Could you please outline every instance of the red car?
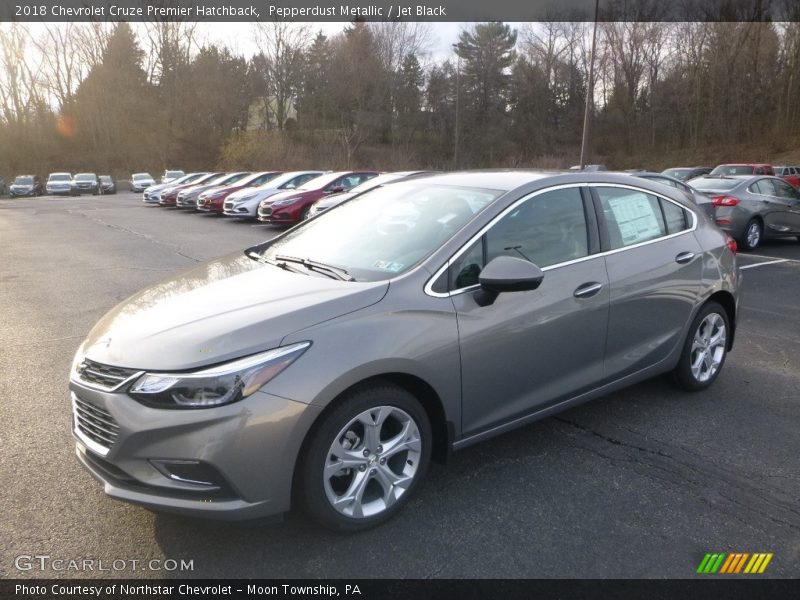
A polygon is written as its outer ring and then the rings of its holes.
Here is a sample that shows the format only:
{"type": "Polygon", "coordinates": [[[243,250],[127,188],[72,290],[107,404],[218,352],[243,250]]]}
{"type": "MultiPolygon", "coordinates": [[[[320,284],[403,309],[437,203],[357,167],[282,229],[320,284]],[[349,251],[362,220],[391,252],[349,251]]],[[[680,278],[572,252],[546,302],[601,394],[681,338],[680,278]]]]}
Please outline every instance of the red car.
{"type": "Polygon", "coordinates": [[[731,163],[716,166],[708,176],[731,175],[767,175],[774,176],[774,170],[772,164],[760,163],[731,163]]]}
{"type": "Polygon", "coordinates": [[[303,221],[312,204],[324,196],[335,193],[344,192],[378,175],[376,171],[343,171],[341,172],[327,173],[311,180],[296,189],[276,194],[261,202],[258,209],[258,220],[265,223],[290,225],[303,221]]]}
{"type": "Polygon", "coordinates": [[[775,166],[775,176],[780,177],[792,185],[797,188],[800,187],[800,166],[775,166]]]}
{"type": "Polygon", "coordinates": [[[159,201],[159,205],[164,206],[176,206],[178,193],[183,189],[208,182],[222,175],[224,173],[208,173],[198,178],[182,184],[170,187],[161,193],[161,198],[159,201]]]}
{"type": "Polygon", "coordinates": [[[244,188],[261,186],[282,173],[279,171],[271,171],[269,172],[257,172],[243,178],[228,186],[218,187],[212,188],[200,194],[197,200],[197,210],[205,212],[212,212],[220,214],[224,213],[224,203],[229,194],[244,188]]]}

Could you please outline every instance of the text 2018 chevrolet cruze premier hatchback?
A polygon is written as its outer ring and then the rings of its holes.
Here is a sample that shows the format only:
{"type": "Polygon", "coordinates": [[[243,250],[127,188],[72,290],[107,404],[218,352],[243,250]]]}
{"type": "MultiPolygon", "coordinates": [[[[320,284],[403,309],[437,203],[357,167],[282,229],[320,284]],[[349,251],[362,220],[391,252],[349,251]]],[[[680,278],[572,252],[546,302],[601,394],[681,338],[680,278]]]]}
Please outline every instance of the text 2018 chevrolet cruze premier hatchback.
{"type": "Polygon", "coordinates": [[[734,338],[740,277],[732,241],[683,195],[642,179],[603,173],[562,174],[513,172],[454,173],[421,178],[376,189],[259,245],[196,268],[135,295],[112,310],[94,328],[76,354],[70,382],[78,458],[112,497],[165,511],[227,519],[259,517],[286,511],[294,498],[324,525],[344,531],[372,526],[395,514],[419,486],[429,460],[649,377],[668,372],[687,390],[702,390],[718,377],[734,338]]]}

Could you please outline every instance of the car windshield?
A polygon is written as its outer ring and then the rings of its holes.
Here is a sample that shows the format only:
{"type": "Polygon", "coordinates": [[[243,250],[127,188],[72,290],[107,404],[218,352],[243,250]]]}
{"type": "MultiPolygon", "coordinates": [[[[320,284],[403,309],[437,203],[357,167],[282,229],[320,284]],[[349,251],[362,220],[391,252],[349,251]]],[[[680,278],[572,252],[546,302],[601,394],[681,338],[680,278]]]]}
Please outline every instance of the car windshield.
{"type": "Polygon", "coordinates": [[[199,180],[206,175],[202,173],[191,173],[178,178],[171,183],[178,184],[194,182],[199,180]]]}
{"type": "Polygon", "coordinates": [[[746,175],[754,173],[754,167],[745,165],[720,165],[713,169],[710,174],[713,175],[746,175]]]}
{"type": "Polygon", "coordinates": [[[209,182],[210,185],[215,186],[230,185],[237,182],[250,175],[250,173],[244,172],[242,173],[228,174],[224,175],[213,181],[209,182]]]}
{"type": "MultiPolygon", "coordinates": [[[[290,182],[305,174],[301,172],[289,172],[278,176],[259,187],[256,189],[264,190],[281,188],[287,190],[295,189],[294,185],[283,188],[281,187],[290,182]]],[[[307,174],[313,179],[323,174],[318,171],[316,174],[312,173],[307,174]]],[[[306,180],[310,181],[311,179],[306,180]]]]}
{"type": "Polygon", "coordinates": [[[75,180],[78,181],[93,181],[96,179],[96,175],[84,173],[85,174],[78,174],[75,176],[75,180]]]}
{"type": "Polygon", "coordinates": [[[689,182],[692,187],[698,190],[729,190],[742,183],[741,179],[735,179],[711,177],[702,177],[694,179],[689,182]]]}
{"type": "Polygon", "coordinates": [[[344,270],[357,280],[366,281],[384,280],[409,270],[436,249],[503,192],[495,190],[453,186],[425,184],[421,182],[404,182],[370,191],[332,211],[327,212],[268,244],[261,255],[265,261],[290,269],[299,268],[295,261],[288,265],[282,262],[283,257],[310,260],[344,270]]]}
{"type": "Polygon", "coordinates": [[[112,181],[111,177],[109,176],[100,176],[99,178],[101,182],[106,183],[111,183],[112,181]]]}
{"type": "Polygon", "coordinates": [[[175,178],[180,177],[184,175],[184,171],[166,171],[165,176],[169,178],[175,178]]]}
{"type": "Polygon", "coordinates": [[[33,177],[27,176],[19,176],[14,179],[14,184],[19,185],[29,185],[33,184],[33,177]]]}
{"type": "Polygon", "coordinates": [[[132,175],[133,180],[152,180],[152,176],[150,174],[146,173],[140,173],[136,174],[132,175]]]}
{"type": "Polygon", "coordinates": [[[669,176],[674,178],[681,179],[689,175],[691,170],[687,168],[677,168],[673,169],[668,169],[662,172],[663,175],[669,176]]]}
{"type": "Polygon", "coordinates": [[[347,174],[342,172],[336,173],[328,173],[315,178],[308,181],[295,189],[304,191],[313,190],[318,190],[333,182],[347,174]]]}
{"type": "Polygon", "coordinates": [[[51,174],[49,177],[49,181],[54,182],[67,182],[71,180],[71,176],[66,173],[61,174],[51,174]]]}
{"type": "Polygon", "coordinates": [[[401,179],[407,176],[406,174],[387,173],[385,174],[379,175],[360,184],[350,189],[349,192],[355,194],[359,194],[387,183],[401,179]]]}
{"type": "Polygon", "coordinates": [[[269,178],[270,172],[260,172],[258,173],[254,173],[249,175],[238,182],[241,185],[246,186],[259,179],[269,177],[263,181],[268,182],[272,182],[277,175],[277,173],[273,173],[269,178]]]}

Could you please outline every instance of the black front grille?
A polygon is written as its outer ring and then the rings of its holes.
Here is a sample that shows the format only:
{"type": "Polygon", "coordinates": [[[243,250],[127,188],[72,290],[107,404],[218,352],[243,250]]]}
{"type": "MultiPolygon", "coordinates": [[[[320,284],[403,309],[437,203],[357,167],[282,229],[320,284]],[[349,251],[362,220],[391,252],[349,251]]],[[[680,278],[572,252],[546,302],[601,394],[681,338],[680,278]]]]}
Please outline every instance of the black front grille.
{"type": "Polygon", "coordinates": [[[100,387],[107,390],[111,390],[115,388],[135,374],[137,370],[117,367],[106,365],[86,359],[80,365],[77,370],[78,376],[81,381],[96,387],[100,387]]]}
{"type": "Polygon", "coordinates": [[[79,398],[73,394],[73,409],[76,431],[107,450],[112,446],[119,432],[119,426],[111,414],[97,406],[79,398]]]}

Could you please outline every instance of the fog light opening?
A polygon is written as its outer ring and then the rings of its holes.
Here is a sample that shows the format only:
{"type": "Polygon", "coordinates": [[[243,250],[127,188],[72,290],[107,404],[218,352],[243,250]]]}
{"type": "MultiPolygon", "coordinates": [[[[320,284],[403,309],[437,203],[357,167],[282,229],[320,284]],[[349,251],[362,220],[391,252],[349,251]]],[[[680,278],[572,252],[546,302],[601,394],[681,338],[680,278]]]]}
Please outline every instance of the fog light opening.
{"type": "Polygon", "coordinates": [[[206,490],[218,490],[225,486],[225,482],[217,471],[209,465],[200,461],[194,460],[182,460],[152,459],[148,461],[163,475],[169,479],[183,483],[194,485],[201,486],[206,490]]]}

